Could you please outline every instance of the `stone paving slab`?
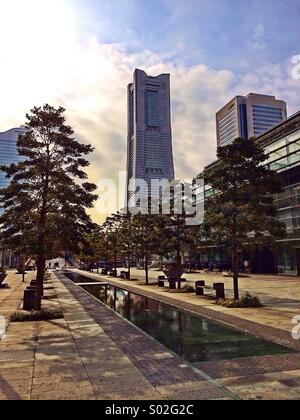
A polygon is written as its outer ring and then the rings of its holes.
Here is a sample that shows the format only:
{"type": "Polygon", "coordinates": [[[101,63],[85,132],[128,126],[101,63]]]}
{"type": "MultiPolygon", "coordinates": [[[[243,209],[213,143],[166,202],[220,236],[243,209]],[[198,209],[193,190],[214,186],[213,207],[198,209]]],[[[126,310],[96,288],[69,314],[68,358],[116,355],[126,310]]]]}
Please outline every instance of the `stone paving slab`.
{"type": "MultiPolygon", "coordinates": [[[[64,313],[64,320],[9,325],[6,339],[0,342],[0,377],[0,400],[30,400],[132,400],[145,399],[157,401],[162,400],[184,400],[197,399],[222,400],[235,399],[239,397],[247,399],[275,399],[274,396],[290,399],[299,399],[300,391],[300,381],[299,360],[290,355],[282,355],[288,358],[275,361],[284,372],[269,371],[267,367],[274,363],[274,359],[268,361],[260,359],[255,361],[258,373],[253,376],[253,367],[248,360],[249,373],[245,375],[247,363],[242,367],[241,360],[231,361],[231,367],[222,361],[215,372],[209,364],[201,366],[201,371],[218,380],[210,380],[163,346],[109,309],[67,279],[60,280],[53,275],[51,281],[56,290],[57,298],[53,304],[61,307],[64,313]]],[[[12,300],[14,308],[20,305],[22,293],[18,293],[18,297],[12,300]]],[[[13,310],[9,308],[7,295],[2,301],[8,313],[13,310]]]]}
{"type": "Polygon", "coordinates": [[[293,371],[300,367],[300,354],[281,354],[283,355],[262,356],[221,361],[211,362],[203,362],[194,365],[198,367],[213,378],[220,379],[241,376],[256,375],[286,371],[290,370],[293,371]]]}
{"type": "MultiPolygon", "coordinates": [[[[179,382],[191,382],[189,381],[199,382],[200,378],[189,366],[183,364],[183,360],[179,357],[170,354],[170,358],[166,359],[153,358],[153,355],[166,352],[166,348],[162,345],[144,334],[101,303],[96,301],[84,291],[72,283],[68,279],[64,283],[78,301],[79,300],[95,321],[99,323],[105,332],[118,346],[123,353],[127,356],[149,381],[154,386],[158,386],[168,384],[175,384],[179,382]]],[[[90,353],[87,359],[97,361],[99,356],[93,358],[90,353]]]]}
{"type": "MultiPolygon", "coordinates": [[[[143,399],[158,397],[168,399],[167,395],[162,394],[159,390],[161,386],[173,385],[172,393],[170,393],[170,399],[180,393],[180,398],[186,399],[190,398],[189,392],[182,392],[182,386],[193,383],[196,387],[194,391],[196,397],[201,400],[201,392],[197,390],[197,384],[201,384],[203,389],[208,382],[191,368],[184,360],[170,352],[161,344],[125,320],[62,275],[61,280],[67,289],[93,319],[100,325],[104,333],[98,340],[107,342],[105,346],[96,347],[89,338],[90,346],[83,348],[84,341],[80,342],[81,338],[77,334],[76,341],[79,345],[81,356],[89,376],[94,384],[97,393],[101,393],[103,399],[108,398],[123,399],[134,399],[138,396],[143,399]],[[122,376],[116,374],[117,370],[123,371],[127,369],[122,376]],[[137,383],[136,376],[138,371],[142,376],[137,383]],[[107,351],[108,340],[110,340],[110,352],[107,351]],[[117,347],[117,351],[112,352],[113,345],[117,347]],[[127,363],[130,361],[133,368],[127,363]],[[176,390],[177,385],[180,389],[176,390]]],[[[225,389],[220,388],[210,383],[211,398],[225,398],[229,396],[225,389]]],[[[209,390],[202,398],[209,398],[209,390]]],[[[84,329],[84,339],[87,333],[84,329]]],[[[68,321],[68,312],[65,317],[68,321]]]]}
{"type": "Polygon", "coordinates": [[[25,278],[25,283],[23,283],[22,275],[18,275],[13,271],[8,271],[8,275],[3,283],[8,285],[8,288],[0,289],[0,306],[1,310],[0,315],[5,317],[8,325],[10,320],[10,316],[17,310],[19,309],[21,301],[22,300],[24,291],[29,284],[31,280],[35,278],[35,273],[33,272],[28,273],[25,278]]]}

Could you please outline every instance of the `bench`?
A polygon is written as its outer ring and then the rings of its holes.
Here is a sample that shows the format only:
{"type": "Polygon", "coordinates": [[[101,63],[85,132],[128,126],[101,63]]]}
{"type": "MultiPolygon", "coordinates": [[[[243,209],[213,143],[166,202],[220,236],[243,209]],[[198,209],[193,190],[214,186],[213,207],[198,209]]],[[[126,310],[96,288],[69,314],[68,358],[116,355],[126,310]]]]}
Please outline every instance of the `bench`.
{"type": "Polygon", "coordinates": [[[129,280],[129,272],[127,271],[121,271],[120,276],[120,278],[125,280],[129,280]]]}

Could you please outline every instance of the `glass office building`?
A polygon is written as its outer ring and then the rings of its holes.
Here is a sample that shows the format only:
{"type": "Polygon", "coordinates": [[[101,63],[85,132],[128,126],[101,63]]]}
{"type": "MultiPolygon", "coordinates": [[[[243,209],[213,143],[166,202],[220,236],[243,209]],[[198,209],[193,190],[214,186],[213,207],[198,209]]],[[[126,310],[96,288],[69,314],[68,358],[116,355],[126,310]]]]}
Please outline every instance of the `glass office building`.
{"type": "MultiPolygon", "coordinates": [[[[268,273],[277,273],[300,276],[300,111],[283,122],[279,124],[263,134],[257,137],[256,141],[260,143],[264,148],[265,152],[269,155],[266,164],[270,169],[276,171],[281,175],[284,185],[284,189],[282,193],[274,196],[274,201],[277,211],[277,218],[286,224],[287,237],[277,242],[276,250],[272,250],[267,248],[254,250],[250,251],[246,249],[243,250],[241,256],[241,262],[250,259],[251,263],[254,272],[268,273]]],[[[217,266],[224,265],[224,268],[230,264],[230,256],[226,251],[215,246],[207,248],[204,246],[199,255],[199,264],[209,266],[217,266]]],[[[198,188],[196,192],[197,200],[205,200],[215,193],[207,184],[204,188],[198,188]]],[[[203,173],[199,176],[203,178],[208,171],[212,170],[218,163],[218,160],[205,168],[203,173]]]]}
{"type": "Polygon", "coordinates": [[[275,196],[275,203],[278,213],[278,219],[286,224],[287,233],[287,237],[278,243],[278,249],[275,254],[275,261],[276,267],[279,273],[296,275],[300,275],[300,111],[286,121],[264,135],[258,138],[258,141],[265,146],[266,153],[269,154],[267,164],[270,169],[277,171],[281,175],[284,185],[284,192],[275,196]]]}
{"type": "Polygon", "coordinates": [[[286,113],[283,108],[284,107],[279,107],[258,105],[252,104],[253,128],[255,138],[256,137],[262,134],[282,121],[286,119],[286,113]]]}
{"type": "Polygon", "coordinates": [[[264,133],[287,118],[287,107],[284,101],[278,100],[273,96],[251,93],[246,96],[238,96],[233,99],[220,110],[216,115],[217,127],[217,140],[218,146],[225,146],[232,143],[238,137],[248,138],[257,137],[264,133]]]}
{"type": "MultiPolygon", "coordinates": [[[[19,162],[21,159],[17,152],[17,142],[19,135],[23,135],[25,131],[24,128],[16,128],[10,130],[6,132],[0,133],[0,165],[9,165],[12,163],[19,162]]],[[[9,183],[9,179],[6,178],[4,173],[0,170],[0,189],[5,188],[9,183]]],[[[1,213],[1,207],[0,210],[1,213]]]]}

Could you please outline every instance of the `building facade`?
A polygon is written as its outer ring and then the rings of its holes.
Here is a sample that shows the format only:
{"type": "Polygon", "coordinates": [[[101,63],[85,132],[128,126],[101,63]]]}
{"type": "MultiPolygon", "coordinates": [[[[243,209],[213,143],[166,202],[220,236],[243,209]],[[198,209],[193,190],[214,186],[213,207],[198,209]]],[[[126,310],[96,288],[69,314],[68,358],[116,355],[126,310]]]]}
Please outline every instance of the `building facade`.
{"type": "MultiPolygon", "coordinates": [[[[17,140],[20,135],[24,134],[25,130],[24,128],[14,128],[0,134],[0,165],[9,165],[13,163],[19,162],[21,159],[17,152],[17,140]]],[[[0,170],[0,189],[5,188],[9,183],[9,179],[5,178],[5,174],[0,170]]]]}
{"type": "MultiPolygon", "coordinates": [[[[250,250],[246,248],[242,250],[240,258],[241,266],[244,260],[250,260],[253,272],[262,273],[278,273],[290,275],[300,276],[300,111],[283,122],[274,127],[265,133],[257,137],[256,141],[263,146],[267,155],[269,155],[266,165],[272,170],[276,171],[280,174],[283,181],[284,187],[283,193],[274,196],[274,201],[277,211],[277,218],[286,224],[287,236],[283,239],[278,241],[275,249],[270,249],[266,247],[262,249],[258,247],[250,250]]],[[[230,254],[225,249],[221,249],[216,246],[204,247],[199,252],[198,263],[203,266],[207,267],[227,268],[230,264],[230,254]]],[[[208,184],[202,188],[198,188],[196,192],[197,200],[206,200],[214,193],[208,184]]],[[[214,168],[218,163],[218,160],[206,167],[200,176],[204,178],[206,173],[214,168]]]]}
{"type": "Polygon", "coordinates": [[[233,99],[220,110],[216,115],[217,127],[217,139],[218,147],[225,146],[232,143],[238,137],[248,138],[257,137],[276,125],[281,122],[287,119],[287,106],[285,102],[277,99],[273,96],[263,95],[250,93],[248,96],[238,96],[233,99]]]}
{"type": "MultiPolygon", "coordinates": [[[[0,134],[0,165],[8,165],[19,162],[22,158],[18,155],[17,150],[17,141],[19,136],[25,133],[25,128],[14,128],[0,134]]],[[[0,250],[0,266],[9,266],[7,267],[15,266],[16,262],[16,257],[11,251],[7,250],[0,250]]],[[[9,184],[10,180],[5,177],[5,173],[0,170],[0,189],[6,188],[9,184]]],[[[3,212],[0,202],[0,216],[3,212]]]]}
{"type": "Polygon", "coordinates": [[[175,176],[173,154],[171,119],[170,80],[170,75],[164,74],[154,77],[148,76],[143,70],[135,70],[133,83],[129,84],[128,89],[128,128],[127,189],[126,204],[130,207],[134,207],[138,206],[135,195],[137,193],[147,196],[151,195],[151,180],[160,180],[164,179],[173,180],[175,176]],[[137,180],[143,180],[147,182],[147,186],[142,192],[137,180]]]}

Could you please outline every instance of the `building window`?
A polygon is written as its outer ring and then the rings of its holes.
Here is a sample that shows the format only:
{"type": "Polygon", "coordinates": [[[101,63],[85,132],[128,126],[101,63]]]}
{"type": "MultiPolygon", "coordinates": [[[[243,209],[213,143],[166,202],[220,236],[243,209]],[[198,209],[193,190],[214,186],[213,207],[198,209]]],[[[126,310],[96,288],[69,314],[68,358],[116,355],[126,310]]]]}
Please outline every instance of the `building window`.
{"type": "Polygon", "coordinates": [[[156,127],[160,125],[160,121],[159,102],[159,96],[158,91],[148,90],[146,92],[146,122],[148,126],[152,127],[156,127]]]}

